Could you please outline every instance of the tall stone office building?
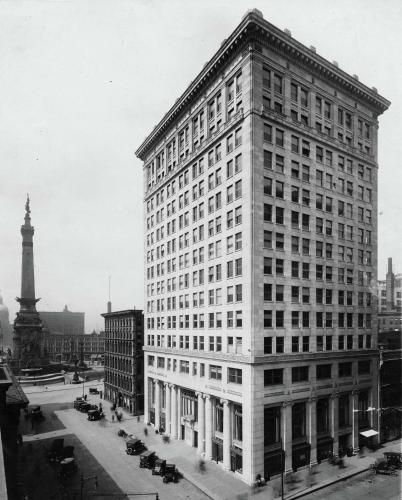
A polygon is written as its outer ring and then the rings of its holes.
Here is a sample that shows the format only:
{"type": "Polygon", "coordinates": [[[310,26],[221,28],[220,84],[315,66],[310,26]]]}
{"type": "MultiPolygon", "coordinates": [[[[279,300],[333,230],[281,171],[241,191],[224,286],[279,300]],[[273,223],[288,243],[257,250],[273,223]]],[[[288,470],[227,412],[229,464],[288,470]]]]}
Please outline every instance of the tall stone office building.
{"type": "Polygon", "coordinates": [[[315,53],[314,47],[308,48],[263,19],[255,9],[246,16],[135,152],[144,163],[146,332],[145,337],[145,413],[148,420],[175,438],[183,439],[207,458],[216,460],[250,484],[258,473],[266,477],[312,463],[349,446],[358,448],[360,432],[376,433],[378,412],[365,410],[378,407],[376,311],[369,285],[377,280],[377,143],[378,117],[391,103],[357,80],[315,53]]]}

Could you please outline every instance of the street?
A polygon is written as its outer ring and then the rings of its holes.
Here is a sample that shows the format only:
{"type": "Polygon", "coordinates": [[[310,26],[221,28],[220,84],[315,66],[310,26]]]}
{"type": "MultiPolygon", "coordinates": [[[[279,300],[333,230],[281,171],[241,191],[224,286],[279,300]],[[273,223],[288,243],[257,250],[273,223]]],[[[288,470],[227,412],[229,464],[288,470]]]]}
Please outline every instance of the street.
{"type": "MultiPolygon", "coordinates": [[[[201,492],[185,479],[181,479],[178,483],[164,484],[160,476],[152,476],[151,471],[139,468],[139,456],[128,456],[125,451],[125,440],[116,434],[120,424],[105,420],[94,422],[88,422],[86,414],[70,409],[56,412],[57,416],[65,427],[65,434],[74,434],[108,473],[122,491],[130,493],[158,492],[161,500],[207,500],[207,496],[201,492]]],[[[37,386],[26,392],[31,404],[43,405],[50,403],[72,402],[76,397],[82,395],[82,386],[48,386],[48,389],[38,390],[37,386]]],[[[99,395],[92,395],[87,398],[92,403],[99,403],[99,395]]],[[[102,498],[102,481],[100,477],[97,497],[102,498]]],[[[109,414],[110,403],[102,401],[107,414],[109,414]]],[[[97,386],[100,390],[103,384],[89,383],[88,388],[97,386]]],[[[85,464],[80,465],[81,471],[85,474],[85,464]]],[[[34,437],[40,439],[40,433],[34,437]]],[[[56,431],[58,435],[61,431],[56,431]]]]}
{"type": "Polygon", "coordinates": [[[401,500],[401,471],[398,471],[396,476],[376,475],[370,471],[341,482],[336,483],[314,493],[311,493],[304,498],[311,500],[367,500],[371,499],[375,500],[379,499],[384,500],[401,500]]]}

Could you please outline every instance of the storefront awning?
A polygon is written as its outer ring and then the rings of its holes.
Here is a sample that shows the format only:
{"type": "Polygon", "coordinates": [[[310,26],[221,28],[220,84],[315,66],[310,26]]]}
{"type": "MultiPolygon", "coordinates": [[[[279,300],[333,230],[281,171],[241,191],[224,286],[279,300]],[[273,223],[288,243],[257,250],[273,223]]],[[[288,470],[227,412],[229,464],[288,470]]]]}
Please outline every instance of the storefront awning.
{"type": "Polygon", "coordinates": [[[360,435],[364,436],[365,437],[371,437],[379,434],[378,433],[378,432],[372,429],[369,429],[369,430],[361,432],[360,431],[360,435]]]}

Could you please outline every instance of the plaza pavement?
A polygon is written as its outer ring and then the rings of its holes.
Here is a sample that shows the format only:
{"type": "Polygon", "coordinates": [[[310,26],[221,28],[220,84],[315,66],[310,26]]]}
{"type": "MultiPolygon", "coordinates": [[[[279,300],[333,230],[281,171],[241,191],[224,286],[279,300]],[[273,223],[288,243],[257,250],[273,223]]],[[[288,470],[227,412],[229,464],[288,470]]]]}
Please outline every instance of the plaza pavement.
{"type": "MultiPolygon", "coordinates": [[[[86,416],[74,410],[66,410],[55,412],[67,429],[55,432],[55,436],[72,432],[80,439],[121,488],[130,492],[137,483],[142,491],[152,491],[152,487],[159,492],[161,500],[169,498],[190,498],[195,500],[209,498],[215,500],[243,500],[256,498],[262,500],[280,497],[281,489],[281,479],[277,476],[264,486],[254,489],[249,487],[232,473],[224,470],[221,466],[213,462],[206,462],[206,472],[201,472],[197,466],[200,457],[196,454],[196,449],[189,446],[180,440],[172,440],[168,443],[164,443],[161,436],[155,433],[153,428],[145,425],[142,416],[140,421],[123,410],[123,422],[112,421],[110,408],[111,402],[101,401],[107,418],[102,423],[86,421],[86,416]],[[152,476],[150,472],[138,468],[139,457],[128,457],[125,453],[125,440],[117,435],[117,430],[121,427],[144,441],[148,449],[155,451],[158,456],[176,464],[183,476],[199,490],[198,496],[181,496],[179,485],[165,485],[158,476],[152,476]],[[144,433],[144,426],[149,430],[146,437],[144,433]]],[[[345,468],[341,469],[324,462],[314,468],[313,472],[307,468],[300,470],[285,480],[285,500],[293,500],[337,482],[342,481],[368,470],[374,461],[383,456],[384,451],[401,451],[401,440],[388,443],[375,452],[366,453],[365,456],[345,457],[345,468]]],[[[99,396],[92,395],[87,399],[93,403],[100,403],[99,396]]],[[[42,434],[37,436],[24,437],[24,440],[46,437],[42,434]]],[[[37,404],[46,394],[38,395],[34,396],[37,404]]],[[[68,395],[63,389],[63,400],[68,395]]]]}

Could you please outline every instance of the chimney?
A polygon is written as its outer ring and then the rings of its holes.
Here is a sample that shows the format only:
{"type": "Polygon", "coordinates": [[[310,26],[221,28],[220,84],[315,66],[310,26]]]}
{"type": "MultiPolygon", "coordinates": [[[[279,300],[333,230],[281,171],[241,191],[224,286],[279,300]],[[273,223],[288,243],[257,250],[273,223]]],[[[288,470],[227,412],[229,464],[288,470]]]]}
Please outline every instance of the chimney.
{"type": "Polygon", "coordinates": [[[395,276],[392,269],[392,257],[388,258],[388,269],[386,277],[386,311],[390,311],[394,310],[394,302],[395,280],[395,276]]]}

